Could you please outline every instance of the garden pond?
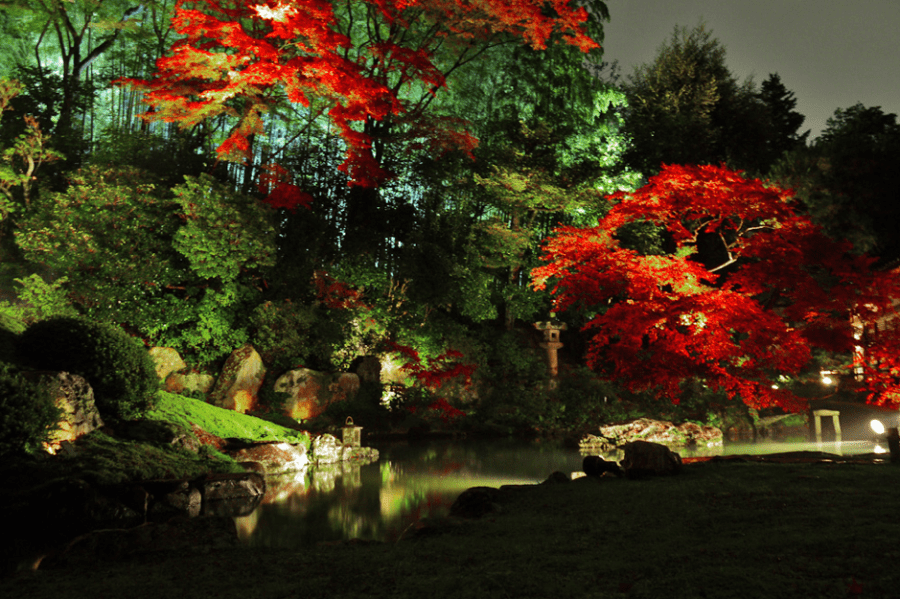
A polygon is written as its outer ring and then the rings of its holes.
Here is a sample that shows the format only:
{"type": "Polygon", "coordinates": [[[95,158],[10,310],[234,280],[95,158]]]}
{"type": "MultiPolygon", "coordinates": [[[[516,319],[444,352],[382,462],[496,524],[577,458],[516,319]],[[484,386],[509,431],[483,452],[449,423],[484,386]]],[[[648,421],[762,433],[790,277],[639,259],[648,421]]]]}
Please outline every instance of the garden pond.
{"type": "MultiPolygon", "coordinates": [[[[476,486],[497,487],[508,484],[532,484],[543,482],[554,470],[577,476],[581,473],[583,455],[578,449],[553,442],[527,442],[519,440],[450,440],[374,445],[380,452],[380,460],[367,464],[342,464],[310,469],[289,477],[271,478],[264,502],[249,515],[236,518],[240,539],[251,546],[297,548],[318,543],[356,538],[380,541],[395,541],[409,525],[421,518],[446,516],[455,499],[465,489],[476,486]]],[[[879,450],[874,443],[859,441],[840,443],[729,443],[709,448],[675,449],[683,458],[716,455],[766,454],[793,451],[823,451],[845,455],[864,454],[879,450]]]]}

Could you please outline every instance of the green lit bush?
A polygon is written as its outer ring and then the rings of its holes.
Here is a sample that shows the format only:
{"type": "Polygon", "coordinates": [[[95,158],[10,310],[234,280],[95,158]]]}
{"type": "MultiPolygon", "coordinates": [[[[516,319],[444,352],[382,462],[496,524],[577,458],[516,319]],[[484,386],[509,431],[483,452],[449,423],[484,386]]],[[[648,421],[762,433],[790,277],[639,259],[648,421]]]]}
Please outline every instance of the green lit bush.
{"type": "Polygon", "coordinates": [[[117,327],[92,321],[85,318],[56,317],[34,323],[20,335],[16,344],[17,354],[22,363],[36,369],[44,370],[65,371],[83,376],[93,388],[97,407],[104,418],[125,419],[138,417],[153,406],[159,384],[153,363],[147,351],[139,342],[117,327]]]}
{"type": "Polygon", "coordinates": [[[56,405],[48,387],[27,380],[10,365],[0,362],[0,456],[38,451],[55,429],[60,417],[60,411],[56,405]]]}

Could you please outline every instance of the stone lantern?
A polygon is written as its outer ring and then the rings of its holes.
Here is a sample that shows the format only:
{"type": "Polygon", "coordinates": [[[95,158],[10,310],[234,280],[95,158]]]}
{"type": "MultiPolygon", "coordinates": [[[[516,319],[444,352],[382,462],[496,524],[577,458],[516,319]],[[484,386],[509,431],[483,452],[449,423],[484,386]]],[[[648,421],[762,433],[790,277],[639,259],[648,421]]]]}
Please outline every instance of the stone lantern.
{"type": "Polygon", "coordinates": [[[543,332],[543,342],[539,345],[547,351],[547,359],[550,376],[555,378],[558,373],[558,362],[557,351],[564,346],[559,340],[561,331],[566,330],[567,325],[552,318],[555,314],[551,313],[551,321],[539,322],[534,323],[534,327],[543,332]]]}
{"type": "Polygon", "coordinates": [[[351,417],[348,417],[344,427],[342,427],[342,441],[344,446],[349,447],[360,447],[361,443],[361,431],[363,427],[355,426],[351,417]]]}

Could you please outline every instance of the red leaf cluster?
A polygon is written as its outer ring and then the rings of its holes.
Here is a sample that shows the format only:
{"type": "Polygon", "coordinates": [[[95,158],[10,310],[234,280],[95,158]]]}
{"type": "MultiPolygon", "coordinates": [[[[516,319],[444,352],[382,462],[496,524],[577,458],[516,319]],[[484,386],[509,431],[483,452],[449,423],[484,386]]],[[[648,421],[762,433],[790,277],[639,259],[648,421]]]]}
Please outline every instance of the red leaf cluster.
{"type": "Polygon", "coordinates": [[[428,364],[423,364],[418,352],[408,346],[390,342],[389,346],[392,351],[399,353],[405,357],[407,361],[402,368],[424,386],[432,390],[440,388],[447,382],[461,378],[466,386],[470,385],[476,368],[475,364],[465,364],[459,361],[464,356],[461,352],[454,350],[448,350],[442,354],[430,360],[428,364]]]}
{"type": "Polygon", "coordinates": [[[293,184],[291,174],[283,167],[275,163],[261,166],[258,188],[260,193],[264,194],[264,202],[277,209],[286,209],[291,212],[295,212],[298,207],[309,209],[313,199],[311,195],[302,191],[297,185],[293,184]]]}
{"type": "Polygon", "coordinates": [[[752,407],[779,406],[792,411],[803,408],[806,402],[774,384],[776,375],[796,375],[808,362],[814,347],[850,354],[854,347],[851,317],[867,320],[893,310],[892,299],[900,290],[897,277],[871,270],[872,259],[852,254],[848,245],[830,240],[818,227],[796,212],[790,192],[740,175],[723,167],[664,165],[662,171],[634,194],[619,193],[608,198],[616,204],[595,228],[562,228],[544,245],[544,265],[532,271],[536,287],[545,288],[551,280],[557,310],[579,307],[595,313],[584,328],[592,332],[588,356],[589,365],[634,390],[653,389],[677,402],[682,381],[693,376],[752,407]],[[663,256],[645,255],[621,245],[615,234],[623,225],[642,219],[663,227],[677,251],[663,256]],[[705,266],[698,251],[698,239],[704,235],[717,239],[724,262],[705,266]]]}
{"type": "Polygon", "coordinates": [[[313,283],[316,289],[317,300],[327,308],[340,310],[353,309],[366,309],[370,308],[362,301],[362,293],[358,290],[352,288],[344,282],[335,278],[324,271],[318,270],[313,274],[313,283]]]}

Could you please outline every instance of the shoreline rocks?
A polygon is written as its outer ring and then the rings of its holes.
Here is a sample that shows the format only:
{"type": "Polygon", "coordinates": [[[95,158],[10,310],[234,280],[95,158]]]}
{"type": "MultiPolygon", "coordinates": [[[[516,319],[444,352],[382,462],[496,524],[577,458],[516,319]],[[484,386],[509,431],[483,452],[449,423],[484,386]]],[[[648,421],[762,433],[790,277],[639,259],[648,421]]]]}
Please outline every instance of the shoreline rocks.
{"type": "Polygon", "coordinates": [[[723,432],[715,427],[688,422],[677,425],[669,421],[656,420],[645,418],[640,418],[625,423],[601,426],[597,434],[589,434],[582,438],[579,445],[582,450],[599,453],[608,453],[623,448],[629,443],[637,441],[644,441],[672,447],[691,447],[696,446],[711,447],[723,444],[723,432]]]}

